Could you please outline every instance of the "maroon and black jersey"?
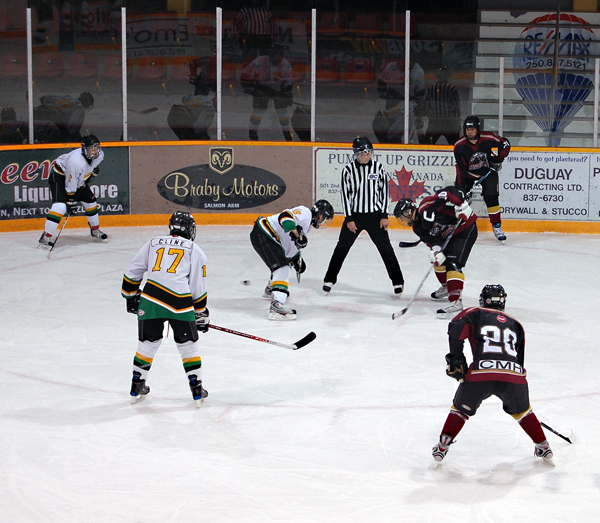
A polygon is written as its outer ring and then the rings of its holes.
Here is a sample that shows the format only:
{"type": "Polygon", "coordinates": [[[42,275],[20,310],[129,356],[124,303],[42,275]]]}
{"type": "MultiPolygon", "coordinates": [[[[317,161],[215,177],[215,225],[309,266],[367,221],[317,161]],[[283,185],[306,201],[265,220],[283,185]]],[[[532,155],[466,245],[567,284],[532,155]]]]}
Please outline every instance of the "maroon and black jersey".
{"type": "Polygon", "coordinates": [[[457,227],[458,221],[456,217],[456,207],[460,206],[465,200],[465,195],[461,190],[453,186],[449,186],[422,200],[418,207],[413,228],[414,233],[425,243],[430,246],[438,245],[442,245],[449,234],[456,228],[458,234],[466,229],[477,220],[477,216],[473,213],[466,222],[463,222],[457,227]]]}
{"type": "Polygon", "coordinates": [[[508,140],[490,131],[480,132],[479,140],[474,144],[472,143],[464,136],[459,139],[454,146],[454,152],[457,176],[456,177],[456,185],[460,187],[470,187],[473,182],[488,173],[491,164],[496,163],[500,163],[508,156],[510,149],[510,144],[508,140]]]}
{"type": "Polygon", "coordinates": [[[465,378],[466,382],[483,381],[500,381],[527,384],[524,363],[525,334],[522,325],[512,317],[499,310],[475,307],[471,307],[462,311],[450,323],[448,329],[450,352],[456,355],[463,354],[464,340],[468,339],[471,346],[473,359],[465,378]]]}

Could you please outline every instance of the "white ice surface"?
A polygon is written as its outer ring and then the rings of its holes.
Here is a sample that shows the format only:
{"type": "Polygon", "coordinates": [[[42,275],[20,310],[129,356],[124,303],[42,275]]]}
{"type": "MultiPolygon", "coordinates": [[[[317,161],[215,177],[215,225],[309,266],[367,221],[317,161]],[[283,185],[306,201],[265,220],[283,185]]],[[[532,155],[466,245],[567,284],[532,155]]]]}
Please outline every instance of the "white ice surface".
{"type": "MultiPolygon", "coordinates": [[[[210,394],[201,410],[195,408],[172,337],[166,338],[155,360],[148,381],[152,391],[147,400],[133,407],[129,402],[131,365],[137,344],[136,318],[126,313],[120,290],[123,271],[139,247],[152,235],[165,232],[167,227],[105,228],[111,240],[106,244],[93,243],[86,229],[65,229],[50,260],[36,246],[40,231],[0,234],[0,520],[7,522],[336,522],[595,522],[600,508],[600,408],[598,324],[600,236],[511,233],[504,247],[482,232],[466,268],[465,306],[475,305],[484,283],[501,283],[509,294],[507,311],[522,321],[527,333],[526,361],[532,406],[539,419],[567,435],[573,430],[578,440],[572,445],[546,432],[555,454],[556,469],[534,459],[532,442],[495,399],[488,400],[466,425],[442,464],[435,468],[431,453],[449,409],[457,383],[445,376],[446,321],[438,320],[429,293],[438,287],[432,273],[406,317],[392,322],[391,314],[405,306],[429,266],[426,248],[396,249],[407,282],[404,297],[397,299],[373,244],[364,233],[356,242],[331,293],[325,297],[320,287],[339,230],[312,231],[304,255],[308,268],[299,285],[293,278],[289,303],[299,311],[295,322],[268,322],[268,301],[260,297],[269,274],[249,243],[250,227],[200,226],[197,241],[209,258],[209,307],[214,324],[290,344],[314,330],[318,339],[297,352],[214,330],[201,336],[204,384],[210,394]]],[[[393,243],[415,239],[409,231],[391,230],[393,243]]]]}

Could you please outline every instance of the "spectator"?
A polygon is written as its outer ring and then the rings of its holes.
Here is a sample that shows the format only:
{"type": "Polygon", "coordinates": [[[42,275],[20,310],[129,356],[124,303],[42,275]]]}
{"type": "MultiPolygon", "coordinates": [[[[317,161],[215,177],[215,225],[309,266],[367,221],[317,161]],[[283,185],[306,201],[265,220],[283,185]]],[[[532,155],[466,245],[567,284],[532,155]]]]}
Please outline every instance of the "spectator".
{"type": "Polygon", "coordinates": [[[448,145],[452,145],[457,142],[460,137],[461,125],[461,115],[460,100],[458,92],[455,86],[450,83],[452,73],[447,66],[443,66],[437,70],[436,74],[438,81],[427,89],[425,96],[426,113],[428,121],[423,143],[428,144],[436,144],[443,135],[448,145]]]}

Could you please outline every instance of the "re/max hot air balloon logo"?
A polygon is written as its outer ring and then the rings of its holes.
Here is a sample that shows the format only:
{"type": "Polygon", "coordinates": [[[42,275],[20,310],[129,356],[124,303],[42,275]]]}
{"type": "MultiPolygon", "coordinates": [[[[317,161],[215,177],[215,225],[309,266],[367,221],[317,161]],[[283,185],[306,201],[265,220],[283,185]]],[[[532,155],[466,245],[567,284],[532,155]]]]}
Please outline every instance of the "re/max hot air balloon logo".
{"type": "Polygon", "coordinates": [[[523,98],[525,107],[533,115],[535,123],[548,135],[548,146],[558,146],[565,129],[582,107],[583,103],[593,90],[594,63],[592,56],[597,55],[597,37],[586,20],[572,14],[561,13],[557,23],[557,13],[536,17],[521,34],[522,41],[515,46],[514,67],[520,71],[514,74],[518,93],[523,98]]]}
{"type": "Polygon", "coordinates": [[[196,165],[180,168],[162,177],[157,184],[157,191],[161,196],[169,201],[186,207],[210,210],[232,210],[256,207],[269,203],[281,197],[286,192],[286,185],[283,179],[274,173],[260,168],[244,165],[232,165],[227,162],[220,162],[224,166],[229,166],[224,173],[216,172],[212,164],[196,165]]]}

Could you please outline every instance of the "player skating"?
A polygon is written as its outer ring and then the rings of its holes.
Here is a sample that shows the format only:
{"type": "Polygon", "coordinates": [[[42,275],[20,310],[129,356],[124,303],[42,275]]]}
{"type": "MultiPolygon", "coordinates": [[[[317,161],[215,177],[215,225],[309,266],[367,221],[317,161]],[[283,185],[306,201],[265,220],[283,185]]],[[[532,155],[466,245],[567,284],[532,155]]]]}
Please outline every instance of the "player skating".
{"type": "Polygon", "coordinates": [[[498,173],[502,167],[502,163],[509,153],[510,149],[510,144],[508,140],[490,131],[482,131],[480,121],[477,116],[469,116],[464,120],[463,127],[464,136],[457,141],[454,146],[454,152],[457,174],[455,184],[467,194],[479,179],[482,189],[482,194],[493,229],[494,235],[499,242],[504,243],[506,236],[501,227],[501,208],[499,202],[499,180],[498,173]]]}
{"type": "Polygon", "coordinates": [[[89,226],[92,238],[96,241],[107,242],[107,235],[99,229],[98,206],[94,195],[89,185],[99,173],[99,165],[105,157],[97,137],[93,134],[82,137],[81,147],[58,157],[51,171],[48,179],[52,195],[53,203],[47,215],[44,230],[40,238],[38,247],[49,249],[55,244],[52,239],[64,214],[72,215],[77,213],[78,202],[82,203],[89,226]]]}
{"type": "Polygon", "coordinates": [[[289,279],[292,266],[299,275],[305,271],[306,265],[299,252],[308,244],[307,234],[311,231],[311,226],[317,229],[327,227],[333,218],[334,214],[333,208],[328,201],[323,199],[317,201],[311,209],[304,206],[300,206],[285,210],[278,214],[267,217],[259,217],[255,223],[250,235],[252,246],[270,270],[271,274],[264,296],[271,299],[269,319],[274,320],[296,320],[296,310],[285,305],[289,294],[289,279]]]}
{"type": "Polygon", "coordinates": [[[430,294],[433,300],[449,299],[450,305],[437,311],[438,318],[443,319],[451,318],[463,309],[462,298],[464,279],[463,268],[466,264],[472,248],[478,236],[476,221],[477,217],[465,200],[464,192],[450,185],[431,196],[424,198],[418,206],[410,199],[406,198],[399,200],[394,210],[394,215],[401,223],[412,227],[415,233],[431,250],[431,260],[434,265],[435,274],[442,287],[430,294]],[[443,251],[442,247],[451,234],[452,235],[443,251]]]}
{"type": "Polygon", "coordinates": [[[134,257],[125,272],[122,285],[122,294],[127,300],[127,311],[138,315],[138,348],[133,361],[133,374],[131,390],[131,403],[142,401],[150,391],[146,381],[154,358],[162,342],[164,322],[168,321],[172,329],[175,343],[180,353],[193,398],[199,407],[208,393],[202,386],[202,365],[197,331],[208,332],[209,312],[207,308],[206,257],[201,248],[195,244],[196,226],[193,216],[186,212],[178,211],[171,216],[169,223],[170,235],[154,237],[147,242],[134,257]],[[145,272],[147,280],[141,292],[140,287],[145,272]]]}
{"type": "Polygon", "coordinates": [[[540,423],[531,408],[524,360],[525,334],[522,325],[515,319],[504,313],[507,294],[501,285],[486,285],[481,292],[478,307],[468,308],[455,317],[449,324],[448,331],[450,352],[446,355],[447,375],[461,382],[455,394],[452,407],[443,427],[439,442],[433,449],[433,458],[439,462],[444,459],[451,445],[469,418],[475,415],[482,402],[494,394],[503,402],[503,410],[514,418],[535,444],[534,455],[553,465],[553,454],[540,423]],[[463,350],[466,338],[470,342],[473,360],[468,369],[463,350]]]}

